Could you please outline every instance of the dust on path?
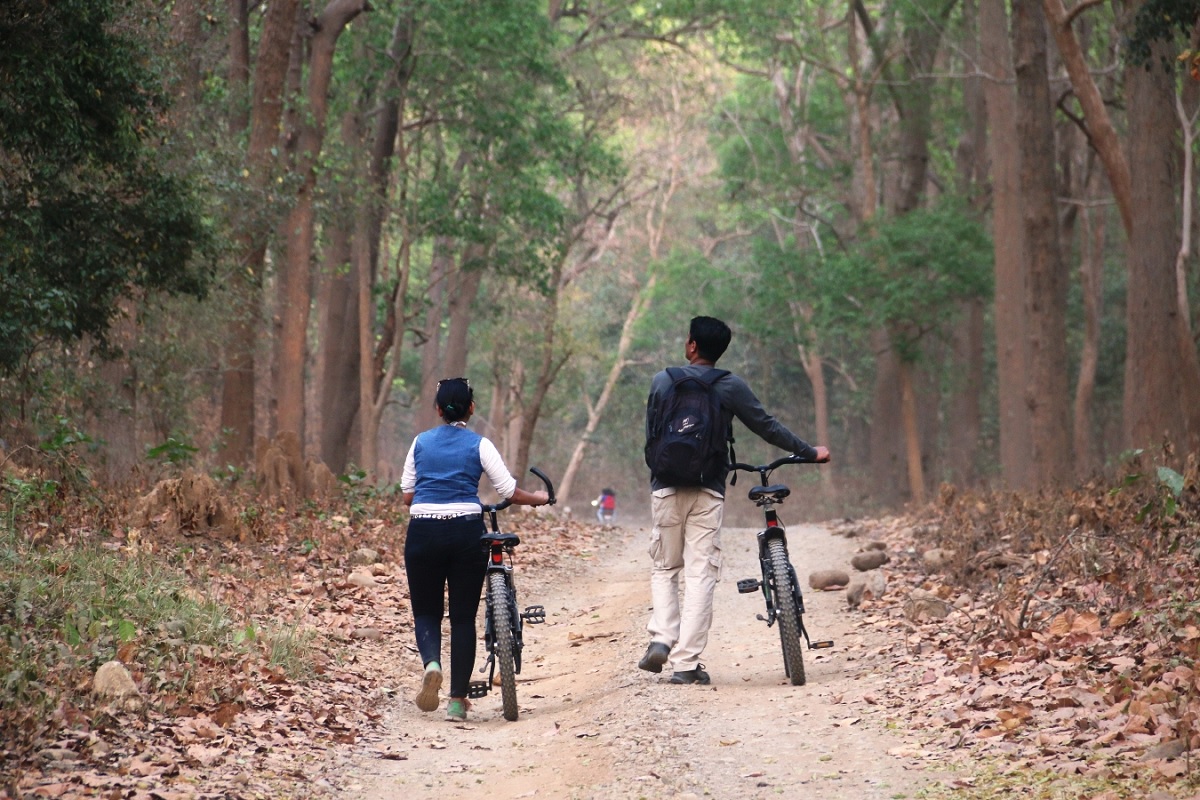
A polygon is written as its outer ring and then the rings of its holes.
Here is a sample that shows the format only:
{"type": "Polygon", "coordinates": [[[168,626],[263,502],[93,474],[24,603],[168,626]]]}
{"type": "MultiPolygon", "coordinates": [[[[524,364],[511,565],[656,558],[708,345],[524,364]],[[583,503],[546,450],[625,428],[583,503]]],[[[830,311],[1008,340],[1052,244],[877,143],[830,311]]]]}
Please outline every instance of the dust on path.
{"type": "MultiPolygon", "coordinates": [[[[649,583],[646,529],[612,529],[612,538],[587,557],[570,561],[551,575],[525,575],[516,561],[521,606],[542,602],[547,610],[547,624],[526,627],[525,667],[518,679],[520,720],[509,723],[502,718],[498,689],[475,703],[466,725],[443,721],[443,710],[424,715],[412,703],[421,667],[417,656],[397,668],[395,700],[384,711],[383,736],[362,742],[330,779],[341,796],[371,800],[439,798],[585,798],[792,797],[802,795],[868,800],[909,797],[937,778],[905,754],[906,737],[887,729],[887,711],[870,701],[891,671],[877,634],[867,626],[857,627],[841,592],[806,592],[806,622],[814,639],[834,638],[834,650],[806,651],[807,686],[790,687],[784,675],[777,629],[754,619],[763,609],[760,594],[738,595],[735,579],[759,576],[753,530],[723,530],[724,567],[715,602],[715,622],[703,660],[713,680],[709,687],[666,684],[669,668],[657,676],[635,668],[647,642],[649,583]]],[[[803,583],[812,569],[847,568],[855,544],[816,526],[790,526],[789,545],[803,583]]]]}

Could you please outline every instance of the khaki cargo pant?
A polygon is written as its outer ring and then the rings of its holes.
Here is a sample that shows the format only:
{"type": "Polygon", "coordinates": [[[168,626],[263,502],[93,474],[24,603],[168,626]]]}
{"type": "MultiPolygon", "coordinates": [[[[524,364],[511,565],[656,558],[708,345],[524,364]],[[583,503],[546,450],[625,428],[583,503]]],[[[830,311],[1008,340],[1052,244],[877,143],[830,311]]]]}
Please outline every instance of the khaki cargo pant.
{"type": "Polygon", "coordinates": [[[672,649],[669,657],[674,671],[689,671],[696,668],[707,642],[713,614],[713,598],[720,571],[721,555],[719,532],[723,515],[723,498],[701,488],[658,489],[652,496],[652,513],[653,523],[649,551],[653,564],[651,587],[653,609],[648,627],[651,640],[665,644],[672,649]],[[681,575],[683,598],[680,602],[681,575]]]}

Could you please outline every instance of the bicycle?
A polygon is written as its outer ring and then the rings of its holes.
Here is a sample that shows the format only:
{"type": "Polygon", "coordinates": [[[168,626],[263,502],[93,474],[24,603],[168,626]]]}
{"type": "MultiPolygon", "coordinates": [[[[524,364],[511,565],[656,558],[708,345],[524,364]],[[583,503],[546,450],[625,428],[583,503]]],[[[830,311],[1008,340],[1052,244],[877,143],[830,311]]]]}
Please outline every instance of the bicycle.
{"type": "Polygon", "coordinates": [[[732,464],[730,469],[758,473],[761,483],[749,490],[748,498],[764,511],[765,528],[757,534],[762,579],[749,578],[736,581],[739,593],[752,593],[761,589],[766,603],[766,616],[757,613],[756,618],[771,626],[778,620],[785,670],[791,684],[797,686],[805,685],[806,679],[800,636],[802,635],[810,650],[833,648],[833,640],[812,641],[803,623],[804,605],[799,583],[789,557],[785,530],[773,508],[791,494],[788,486],[768,483],[770,473],[784,464],[816,463],[791,454],[766,465],[732,464]]]}
{"type": "MultiPolygon", "coordinates": [[[[468,688],[468,698],[480,698],[489,694],[498,666],[504,718],[509,721],[517,720],[519,711],[516,690],[516,677],[521,671],[523,643],[522,635],[524,623],[539,624],[545,622],[545,611],[543,605],[532,605],[519,612],[513,567],[513,554],[521,539],[516,534],[500,532],[496,513],[512,505],[507,498],[501,503],[484,505],[481,510],[489,515],[491,530],[483,535],[480,543],[487,554],[485,585],[485,648],[489,656],[479,671],[488,673],[487,681],[472,681],[468,688]]],[[[544,473],[535,467],[529,470],[545,484],[551,505],[556,503],[553,485],[544,473]]]]}

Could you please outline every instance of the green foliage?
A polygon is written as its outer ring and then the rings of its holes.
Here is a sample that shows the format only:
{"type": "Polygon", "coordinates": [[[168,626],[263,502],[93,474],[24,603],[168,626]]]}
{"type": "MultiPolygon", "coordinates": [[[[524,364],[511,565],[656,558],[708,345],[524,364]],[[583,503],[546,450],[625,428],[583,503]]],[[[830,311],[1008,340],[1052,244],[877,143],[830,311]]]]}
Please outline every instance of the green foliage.
{"type": "Polygon", "coordinates": [[[11,371],[44,339],[66,342],[89,334],[103,340],[121,297],[133,296],[137,289],[204,294],[207,274],[190,266],[197,245],[206,242],[207,232],[196,193],[189,180],[173,172],[155,146],[165,104],[157,76],[144,65],[152,61],[142,37],[124,33],[117,24],[133,0],[66,0],[49,4],[27,0],[15,0],[0,6],[0,135],[0,219],[0,297],[0,371],[11,371]]]}
{"type": "Polygon", "coordinates": [[[152,460],[163,461],[177,467],[188,464],[199,449],[186,441],[182,437],[170,436],[161,444],[147,448],[147,457],[152,460]]]}
{"type": "Polygon", "coordinates": [[[423,4],[416,14],[421,28],[422,56],[407,88],[409,105],[420,115],[438,122],[408,143],[417,154],[405,179],[411,181],[411,229],[430,236],[452,237],[466,249],[466,268],[487,268],[506,275],[524,276],[546,288],[551,266],[561,261],[572,226],[571,215],[558,190],[566,182],[614,172],[613,156],[583,133],[567,110],[571,97],[568,83],[554,56],[552,32],[543,9],[535,2],[482,3],[458,0],[423,4]]]}
{"type": "MultiPolygon", "coordinates": [[[[1200,0],[1149,0],[1139,7],[1134,18],[1133,30],[1128,40],[1128,58],[1134,64],[1149,68],[1154,45],[1159,42],[1188,41],[1200,16],[1200,0]]],[[[1161,61],[1162,67],[1169,71],[1174,68],[1173,55],[1163,54],[1161,61]]]]}
{"type": "Polygon", "coordinates": [[[833,321],[849,330],[862,332],[879,327],[887,329],[902,358],[914,360],[918,357],[920,340],[928,333],[941,331],[953,319],[958,301],[991,295],[991,244],[981,225],[972,216],[948,203],[929,209],[920,209],[886,221],[852,247],[849,253],[830,256],[818,276],[821,297],[828,305],[821,310],[833,321]]]}

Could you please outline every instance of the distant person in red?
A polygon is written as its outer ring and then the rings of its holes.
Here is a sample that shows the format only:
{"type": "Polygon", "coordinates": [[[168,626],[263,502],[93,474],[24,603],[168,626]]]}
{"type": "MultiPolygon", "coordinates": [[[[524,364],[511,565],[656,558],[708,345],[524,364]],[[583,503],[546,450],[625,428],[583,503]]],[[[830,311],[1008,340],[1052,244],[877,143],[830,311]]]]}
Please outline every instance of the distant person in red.
{"type": "Polygon", "coordinates": [[[602,523],[607,523],[612,522],[615,517],[615,505],[616,507],[615,492],[609,488],[603,488],[598,498],[592,501],[592,505],[597,508],[596,512],[597,520],[602,523]]]}

